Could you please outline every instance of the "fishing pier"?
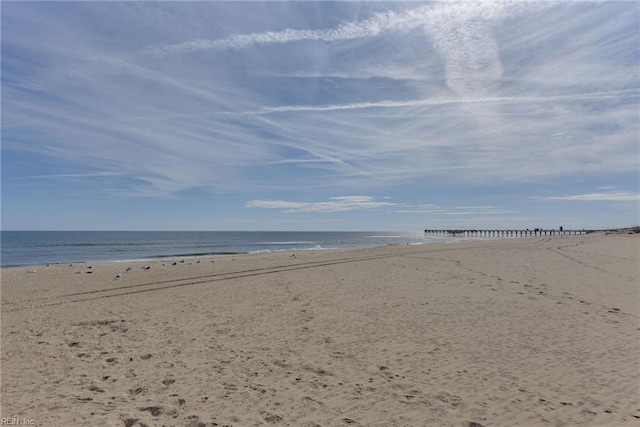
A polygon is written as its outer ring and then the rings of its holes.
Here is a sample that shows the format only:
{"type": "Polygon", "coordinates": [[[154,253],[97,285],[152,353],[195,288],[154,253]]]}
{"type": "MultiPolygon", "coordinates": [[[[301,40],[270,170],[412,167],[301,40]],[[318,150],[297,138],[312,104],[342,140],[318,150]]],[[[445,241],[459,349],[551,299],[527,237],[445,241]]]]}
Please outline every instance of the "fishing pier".
{"type": "Polygon", "coordinates": [[[511,237],[542,236],[581,235],[592,233],[599,230],[566,230],[561,227],[557,229],[544,229],[540,228],[528,229],[444,229],[424,229],[424,236],[443,237],[450,237],[454,236],[467,237],[511,237]]]}

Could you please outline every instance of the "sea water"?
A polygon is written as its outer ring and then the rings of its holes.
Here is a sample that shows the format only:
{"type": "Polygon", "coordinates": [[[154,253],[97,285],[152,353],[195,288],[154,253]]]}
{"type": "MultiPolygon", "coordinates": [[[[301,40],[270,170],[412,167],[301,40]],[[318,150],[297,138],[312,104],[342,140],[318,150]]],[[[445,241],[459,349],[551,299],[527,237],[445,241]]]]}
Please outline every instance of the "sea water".
{"type": "Polygon", "coordinates": [[[281,251],[322,250],[380,246],[394,244],[420,244],[461,240],[453,237],[425,237],[423,233],[387,232],[232,232],[206,231],[202,232],[130,231],[1,231],[1,263],[2,267],[54,263],[95,262],[111,262],[179,257],[211,256],[281,251]]]}

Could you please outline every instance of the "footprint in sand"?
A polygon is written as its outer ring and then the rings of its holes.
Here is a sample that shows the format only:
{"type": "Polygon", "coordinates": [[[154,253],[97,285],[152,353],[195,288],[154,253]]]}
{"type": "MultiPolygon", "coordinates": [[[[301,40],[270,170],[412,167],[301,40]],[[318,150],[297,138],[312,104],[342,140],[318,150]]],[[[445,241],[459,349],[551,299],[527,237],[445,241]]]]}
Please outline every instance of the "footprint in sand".
{"type": "Polygon", "coordinates": [[[167,385],[167,386],[172,384],[176,382],[176,381],[177,380],[173,379],[173,375],[169,374],[170,375],[165,376],[163,380],[162,379],[162,384],[167,385]]]}
{"type": "Polygon", "coordinates": [[[146,411],[150,412],[152,416],[157,417],[162,414],[166,412],[162,406],[151,406],[149,407],[145,407],[138,409],[141,411],[146,411]]]}
{"type": "Polygon", "coordinates": [[[326,405],[321,401],[312,398],[308,396],[306,396],[302,398],[303,403],[310,408],[317,410],[317,409],[324,408],[326,405]]]}
{"type": "Polygon", "coordinates": [[[177,397],[175,400],[174,404],[177,408],[181,409],[185,409],[186,405],[186,400],[182,398],[177,397]]]}
{"type": "Polygon", "coordinates": [[[274,424],[278,423],[283,420],[282,416],[265,411],[260,411],[265,421],[274,424]]]}
{"type": "Polygon", "coordinates": [[[89,390],[97,393],[103,393],[106,391],[102,389],[95,385],[91,385],[89,388],[89,390]]]}
{"type": "Polygon", "coordinates": [[[145,394],[148,390],[147,388],[139,387],[134,389],[129,389],[128,391],[130,395],[135,396],[133,395],[145,394]]]}

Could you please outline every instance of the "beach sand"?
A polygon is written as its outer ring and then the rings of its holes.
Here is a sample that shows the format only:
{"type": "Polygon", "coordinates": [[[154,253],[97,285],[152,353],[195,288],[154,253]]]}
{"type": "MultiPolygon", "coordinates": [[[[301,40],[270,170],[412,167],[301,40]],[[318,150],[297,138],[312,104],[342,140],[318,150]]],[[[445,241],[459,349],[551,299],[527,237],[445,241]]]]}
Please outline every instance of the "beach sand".
{"type": "Polygon", "coordinates": [[[407,245],[352,250],[287,252],[267,254],[150,262],[60,265],[2,269],[1,378],[1,416],[31,421],[34,426],[609,426],[640,425],[640,304],[639,235],[600,235],[524,238],[493,241],[411,246],[407,245]]]}

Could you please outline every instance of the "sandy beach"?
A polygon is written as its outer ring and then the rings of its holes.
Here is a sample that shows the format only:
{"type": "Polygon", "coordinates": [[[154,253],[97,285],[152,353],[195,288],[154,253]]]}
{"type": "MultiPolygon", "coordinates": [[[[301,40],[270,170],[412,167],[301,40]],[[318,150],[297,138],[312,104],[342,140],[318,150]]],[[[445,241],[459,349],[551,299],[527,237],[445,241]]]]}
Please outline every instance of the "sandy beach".
{"type": "Polygon", "coordinates": [[[309,251],[132,263],[73,264],[2,269],[1,378],[1,416],[34,426],[459,426],[640,426],[640,235],[597,235],[528,238],[433,245],[407,245],[337,251],[309,251]]]}

